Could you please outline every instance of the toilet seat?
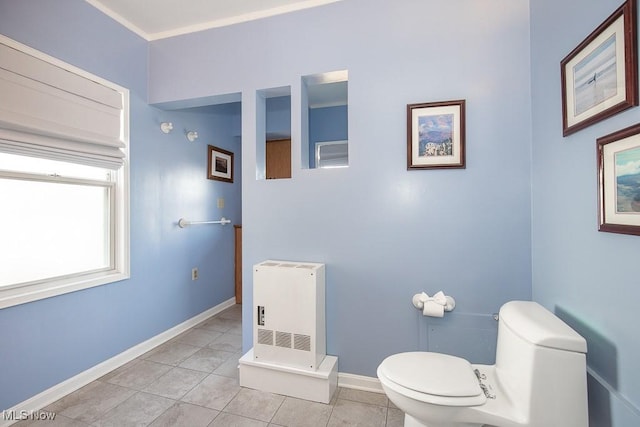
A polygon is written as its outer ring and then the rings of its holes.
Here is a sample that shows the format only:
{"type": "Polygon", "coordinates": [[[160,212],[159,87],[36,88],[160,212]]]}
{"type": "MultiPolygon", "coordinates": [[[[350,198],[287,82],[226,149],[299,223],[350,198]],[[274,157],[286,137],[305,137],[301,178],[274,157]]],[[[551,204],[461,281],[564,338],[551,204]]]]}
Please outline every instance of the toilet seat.
{"type": "Polygon", "coordinates": [[[457,357],[438,353],[424,352],[407,352],[392,355],[386,358],[380,365],[378,369],[378,376],[388,387],[395,388],[397,392],[421,401],[439,405],[454,406],[475,406],[484,404],[487,400],[471,365],[467,360],[457,357]]]}

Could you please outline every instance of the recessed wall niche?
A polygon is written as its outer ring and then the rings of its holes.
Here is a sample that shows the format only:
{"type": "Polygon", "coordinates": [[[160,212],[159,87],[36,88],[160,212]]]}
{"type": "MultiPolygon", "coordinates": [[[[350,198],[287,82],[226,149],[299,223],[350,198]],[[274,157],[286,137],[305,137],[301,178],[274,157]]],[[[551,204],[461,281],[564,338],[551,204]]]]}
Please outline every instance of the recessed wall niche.
{"type": "Polygon", "coordinates": [[[302,124],[301,150],[303,167],[314,168],[323,168],[344,167],[348,166],[348,70],[343,70],[302,76],[302,124]]]}
{"type": "Polygon", "coordinates": [[[283,87],[258,90],[256,96],[256,133],[256,151],[257,155],[256,162],[256,179],[276,179],[291,178],[291,91],[289,86],[283,87]]]}

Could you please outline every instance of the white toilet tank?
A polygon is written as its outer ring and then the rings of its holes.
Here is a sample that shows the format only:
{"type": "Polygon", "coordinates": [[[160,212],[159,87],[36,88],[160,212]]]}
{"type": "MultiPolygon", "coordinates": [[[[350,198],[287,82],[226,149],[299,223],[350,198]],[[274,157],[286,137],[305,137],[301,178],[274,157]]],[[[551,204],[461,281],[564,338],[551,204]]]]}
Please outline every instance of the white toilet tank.
{"type": "Polygon", "coordinates": [[[529,301],[512,301],[503,305],[499,314],[499,323],[495,370],[497,379],[514,401],[516,407],[523,411],[522,416],[531,421],[531,426],[543,426],[584,427],[588,425],[586,376],[586,356],[587,348],[585,339],[552,313],[537,303],[529,301]]]}

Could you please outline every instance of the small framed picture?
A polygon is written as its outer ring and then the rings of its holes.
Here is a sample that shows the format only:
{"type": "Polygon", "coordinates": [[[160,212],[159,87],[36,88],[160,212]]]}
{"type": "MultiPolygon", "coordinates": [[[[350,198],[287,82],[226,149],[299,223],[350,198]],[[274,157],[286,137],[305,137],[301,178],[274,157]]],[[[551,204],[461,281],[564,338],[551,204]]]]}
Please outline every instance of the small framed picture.
{"type": "Polygon", "coordinates": [[[407,105],[407,170],[416,169],[459,168],[465,168],[465,100],[450,101],[414,104],[407,105]]]}
{"type": "Polygon", "coordinates": [[[216,180],[233,183],[233,158],[234,154],[231,152],[208,144],[208,173],[207,175],[208,179],[216,180]]]}
{"type": "Polygon", "coordinates": [[[597,139],[598,178],[599,184],[599,231],[627,234],[640,235],[640,124],[638,124],[597,139]]]}
{"type": "Polygon", "coordinates": [[[637,28],[636,30],[637,13],[636,0],[628,0],[619,8],[568,55],[561,62],[563,129],[563,136],[566,136],[638,104],[637,28]]]}

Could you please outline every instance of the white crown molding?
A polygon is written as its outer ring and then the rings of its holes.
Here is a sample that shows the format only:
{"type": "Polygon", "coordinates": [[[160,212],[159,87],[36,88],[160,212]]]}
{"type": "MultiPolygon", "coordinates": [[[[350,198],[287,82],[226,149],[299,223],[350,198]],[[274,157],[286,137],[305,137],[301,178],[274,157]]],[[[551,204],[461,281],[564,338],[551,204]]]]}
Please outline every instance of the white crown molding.
{"type": "Polygon", "coordinates": [[[99,0],[85,0],[85,1],[105,14],[119,23],[126,28],[148,41],[150,41],[149,35],[144,31],[120,15],[112,10],[103,5],[99,0]]]}
{"type": "Polygon", "coordinates": [[[152,41],[196,32],[221,27],[227,26],[269,17],[324,5],[340,1],[342,0],[310,0],[302,2],[244,14],[231,17],[208,21],[192,25],[185,26],[169,30],[150,33],[145,31],[117,13],[103,5],[99,0],[84,0],[118,22],[125,27],[138,35],[148,41],[152,41]]]}

